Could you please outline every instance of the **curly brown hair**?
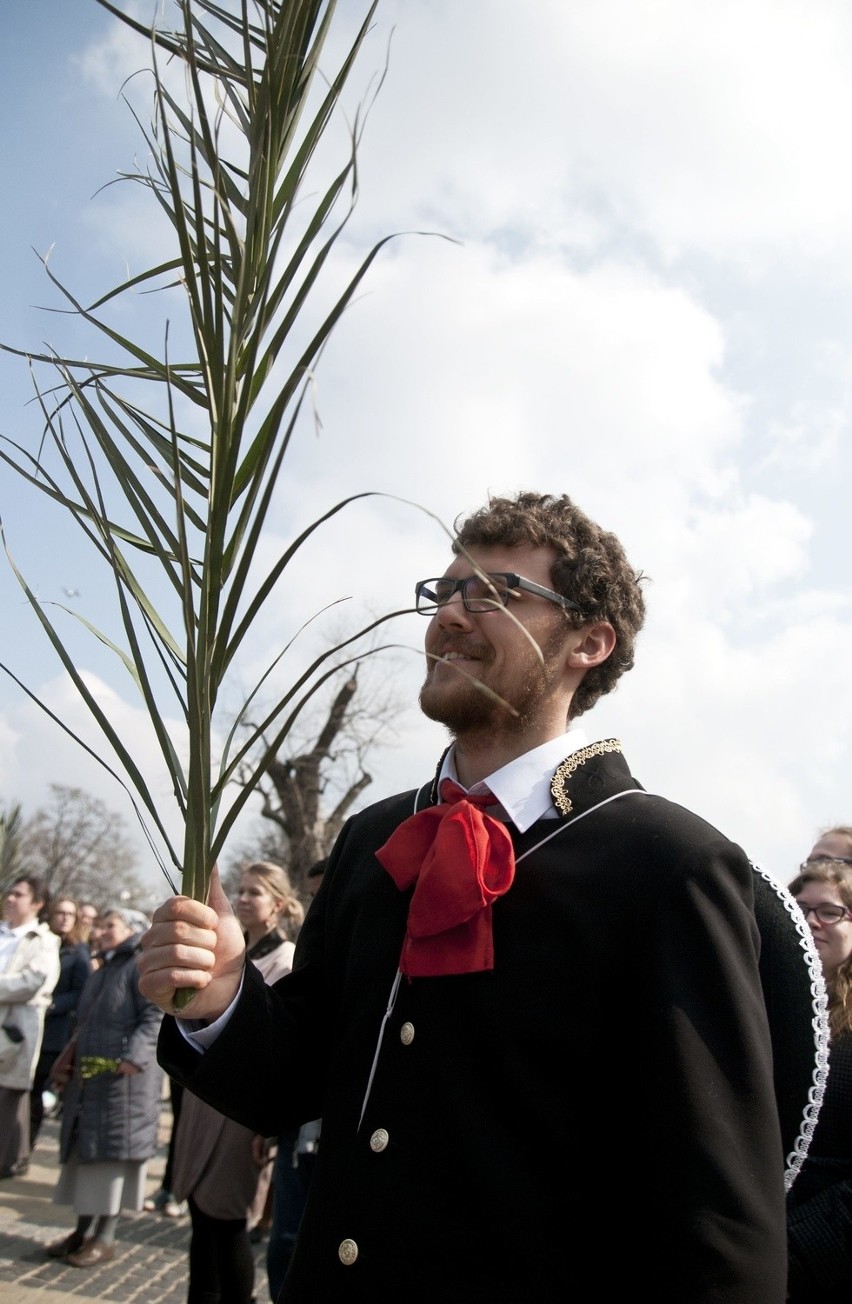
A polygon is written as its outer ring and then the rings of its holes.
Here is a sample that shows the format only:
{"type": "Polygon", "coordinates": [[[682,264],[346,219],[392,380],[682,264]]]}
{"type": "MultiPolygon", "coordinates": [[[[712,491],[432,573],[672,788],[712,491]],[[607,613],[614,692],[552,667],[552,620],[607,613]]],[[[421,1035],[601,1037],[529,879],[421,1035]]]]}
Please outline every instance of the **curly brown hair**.
{"type": "MultiPolygon", "coordinates": [[[[830,1037],[832,1040],[842,1035],[852,1034],[852,955],[831,975],[826,975],[830,1037]]],[[[848,909],[852,910],[852,868],[839,861],[813,861],[790,882],[788,889],[793,896],[797,896],[808,882],[818,882],[835,886],[848,909]]],[[[825,833],[847,833],[852,844],[852,829],[841,827],[823,831],[825,833]]]]}
{"type": "Polygon", "coordinates": [[[607,660],[588,670],[573,697],[568,718],[576,718],[592,707],[602,695],[612,691],[621,675],[633,666],[635,641],[645,619],[645,605],[641,586],[646,577],[632,567],[618,538],[595,523],[574,504],[570,497],[521,490],[514,498],[490,496],[486,505],[456,522],[453,549],[456,555],[471,547],[551,546],[559,554],[552,568],[551,580],[554,590],[580,604],[581,612],[564,612],[567,621],[577,627],[590,621],[605,620],[613,626],[617,642],[607,660]]]}

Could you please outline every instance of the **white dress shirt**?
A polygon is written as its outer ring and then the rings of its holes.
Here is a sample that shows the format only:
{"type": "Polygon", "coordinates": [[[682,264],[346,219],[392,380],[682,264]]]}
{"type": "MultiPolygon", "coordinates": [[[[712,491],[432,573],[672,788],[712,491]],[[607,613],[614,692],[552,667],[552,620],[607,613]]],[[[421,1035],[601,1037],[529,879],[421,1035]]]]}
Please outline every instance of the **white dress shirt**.
{"type": "Polygon", "coordinates": [[[6,921],[1,921],[0,926],[0,973],[5,971],[15,951],[20,940],[32,930],[35,921],[31,921],[11,929],[6,921]]]}
{"type": "MultiPolygon", "coordinates": [[[[588,739],[580,729],[572,728],[562,735],[548,741],[514,759],[467,790],[472,795],[479,795],[487,790],[498,800],[500,806],[488,808],[488,815],[511,821],[522,834],[539,818],[558,818],[558,812],[553,804],[550,785],[555,771],[568,756],[588,745],[588,739]]],[[[450,747],[444,760],[439,779],[449,778],[458,783],[454,759],[454,747],[450,747]]]]}

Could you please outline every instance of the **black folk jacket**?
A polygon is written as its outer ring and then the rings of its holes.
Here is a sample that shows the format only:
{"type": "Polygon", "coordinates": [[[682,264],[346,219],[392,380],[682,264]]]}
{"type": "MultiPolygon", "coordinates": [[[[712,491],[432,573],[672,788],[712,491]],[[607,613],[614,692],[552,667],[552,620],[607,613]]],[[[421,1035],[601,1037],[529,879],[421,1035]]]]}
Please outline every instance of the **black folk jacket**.
{"type": "Polygon", "coordinates": [[[373,855],[402,820],[429,800],[428,789],[391,798],[352,818],[342,830],[298,940],[293,972],[268,989],[249,963],[243,991],[224,1033],[203,1056],[187,1043],[170,1017],[163,1021],[159,1056],[166,1071],[226,1114],[269,1136],[322,1116],[324,1133],[295,1257],[280,1300],[290,1304],[357,1304],[395,1298],[408,1304],[545,1304],[648,1296],[658,1304],[784,1304],[786,1275],[784,1158],[797,1136],[815,1067],[809,975],[791,914],[740,849],[693,813],[640,789],[620,754],[594,758],[573,779],[571,815],[513,834],[518,861],[514,884],[493,906],[495,969],[488,973],[409,980],[396,978],[409,903],[373,855]],[[754,911],[756,892],[773,942],[764,953],[754,911]]]}

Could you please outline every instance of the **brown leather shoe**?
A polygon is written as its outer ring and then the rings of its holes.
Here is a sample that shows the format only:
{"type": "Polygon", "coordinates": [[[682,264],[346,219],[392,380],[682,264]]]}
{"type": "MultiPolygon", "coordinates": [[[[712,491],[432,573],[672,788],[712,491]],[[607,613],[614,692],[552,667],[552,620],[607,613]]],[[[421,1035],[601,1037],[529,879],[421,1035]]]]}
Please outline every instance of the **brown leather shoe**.
{"type": "Polygon", "coordinates": [[[90,1267],[111,1261],[115,1257],[116,1249],[115,1244],[108,1244],[94,1238],[86,1239],[78,1251],[67,1255],[66,1262],[76,1267],[90,1267]]]}
{"type": "Polygon", "coordinates": [[[65,1237],[50,1244],[45,1247],[45,1253],[47,1257],[58,1259],[64,1258],[70,1253],[75,1252],[81,1248],[84,1243],[84,1238],[75,1231],[65,1237]]]}

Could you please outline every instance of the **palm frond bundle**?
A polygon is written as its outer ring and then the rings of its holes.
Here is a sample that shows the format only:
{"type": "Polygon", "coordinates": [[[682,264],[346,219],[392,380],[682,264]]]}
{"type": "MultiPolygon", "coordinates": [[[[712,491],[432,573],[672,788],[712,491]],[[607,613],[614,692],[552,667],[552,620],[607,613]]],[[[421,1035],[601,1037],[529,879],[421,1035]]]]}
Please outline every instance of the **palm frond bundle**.
{"type": "Polygon", "coordinates": [[[35,381],[44,424],[38,451],[4,437],[0,455],[26,482],[71,514],[111,575],[123,639],[86,627],[121,659],[144,700],[186,829],[184,847],[175,848],[127,739],[121,736],[79,671],[45,609],[4,547],[30,604],[117,759],[141,818],[156,830],[189,895],[205,899],[212,867],[251,791],[251,784],[223,811],[224,788],[249,765],[256,777],[279,747],[304,703],[356,648],[357,640],[389,615],[313,659],[272,710],[246,730],[246,712],[273,666],[253,689],[218,758],[213,756],[212,723],[222,685],[265,602],[308,537],[354,498],[335,503],[294,539],[258,580],[259,547],[276,484],[324,346],[384,242],[377,243],[323,311],[316,312],[317,287],[356,198],[359,119],[350,130],[350,150],[336,174],[310,198],[305,180],[373,18],[376,2],[367,4],[334,75],[327,77],[319,64],[337,5],[329,0],[178,0],[174,28],[148,29],[106,0],[96,3],[150,40],[155,97],[150,125],[139,124],[147,146],[147,165],[122,179],[143,186],[170,228],[175,253],[85,305],[44,266],[68,308],[103,344],[99,361],[3,347],[29,360],[35,378],[49,368],[51,384],[35,381]],[[110,310],[139,291],[155,291],[182,305],[188,356],[171,358],[167,328],[160,351],[119,331],[110,310]],[[167,726],[164,686],[172,714],[177,702],[188,745],[183,761],[167,726]]]}

